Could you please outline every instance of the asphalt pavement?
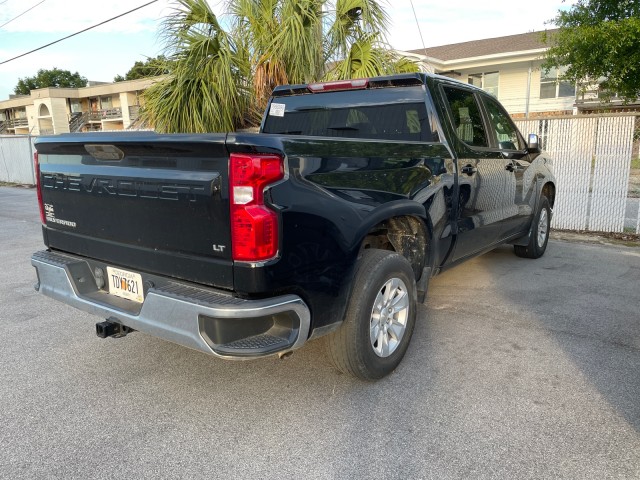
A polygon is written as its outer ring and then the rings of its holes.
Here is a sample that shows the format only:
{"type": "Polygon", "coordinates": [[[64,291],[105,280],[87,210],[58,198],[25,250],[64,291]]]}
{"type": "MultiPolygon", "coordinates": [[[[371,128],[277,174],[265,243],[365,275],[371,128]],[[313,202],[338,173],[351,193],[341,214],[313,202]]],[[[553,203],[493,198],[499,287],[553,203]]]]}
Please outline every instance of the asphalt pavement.
{"type": "Polygon", "coordinates": [[[401,366],[390,376],[373,384],[336,373],[325,360],[321,342],[312,342],[286,360],[270,359],[248,362],[226,362],[137,332],[122,339],[101,340],[94,335],[95,318],[35,293],[35,272],[29,261],[31,253],[43,248],[34,191],[0,186],[0,478],[128,478],[289,478],[324,479],[573,478],[577,479],[640,478],[640,249],[551,241],[542,260],[517,259],[506,245],[433,279],[426,304],[421,307],[412,343],[401,366]]]}

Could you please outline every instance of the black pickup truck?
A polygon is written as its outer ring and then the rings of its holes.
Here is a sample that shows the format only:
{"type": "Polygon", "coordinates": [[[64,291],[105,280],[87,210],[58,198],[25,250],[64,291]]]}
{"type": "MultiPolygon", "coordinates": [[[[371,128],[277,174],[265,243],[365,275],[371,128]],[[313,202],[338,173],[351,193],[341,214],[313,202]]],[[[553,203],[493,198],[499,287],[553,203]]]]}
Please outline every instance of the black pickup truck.
{"type": "Polygon", "coordinates": [[[412,74],[367,79],[278,87],[272,94],[259,133],[161,135],[149,132],[73,134],[40,138],[36,143],[36,168],[45,250],[32,255],[41,293],[106,319],[95,326],[100,337],[118,337],[137,330],[225,359],[247,359],[276,354],[282,356],[323,335],[328,354],[336,368],[361,378],[377,379],[391,372],[403,358],[414,328],[417,302],[424,299],[429,279],[443,270],[509,241],[518,256],[536,258],[544,254],[556,191],[550,160],[538,147],[536,134],[525,141],[497,99],[472,86],[436,75],[412,74]]]}

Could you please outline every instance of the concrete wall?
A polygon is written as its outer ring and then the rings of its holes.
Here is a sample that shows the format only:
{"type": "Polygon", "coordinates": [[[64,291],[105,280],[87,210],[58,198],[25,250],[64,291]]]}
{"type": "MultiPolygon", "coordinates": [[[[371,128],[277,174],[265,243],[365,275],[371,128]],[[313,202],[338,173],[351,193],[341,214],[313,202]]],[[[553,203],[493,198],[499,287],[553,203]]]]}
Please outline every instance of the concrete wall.
{"type": "Polygon", "coordinates": [[[54,129],[56,134],[63,133],[70,133],[69,124],[67,100],[64,98],[50,98],[51,108],[51,112],[54,129]]]}
{"type": "Polygon", "coordinates": [[[121,107],[121,94],[117,94],[107,95],[103,96],[103,98],[109,96],[111,97],[112,108],[117,108],[121,107]]]}
{"type": "Polygon", "coordinates": [[[119,94],[122,111],[123,125],[125,129],[131,125],[132,121],[130,117],[129,107],[138,105],[138,98],[135,92],[124,92],[119,94]]]}

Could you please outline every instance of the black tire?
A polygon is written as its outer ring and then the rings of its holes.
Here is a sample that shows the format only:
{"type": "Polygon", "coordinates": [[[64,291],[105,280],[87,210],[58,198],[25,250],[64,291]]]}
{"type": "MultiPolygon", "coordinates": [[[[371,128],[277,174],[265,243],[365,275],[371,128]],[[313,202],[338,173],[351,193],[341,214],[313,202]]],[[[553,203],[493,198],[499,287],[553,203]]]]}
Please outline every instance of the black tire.
{"type": "Polygon", "coordinates": [[[365,380],[373,380],[381,378],[393,371],[401,361],[408,347],[415,326],[417,293],[414,273],[409,262],[403,256],[386,250],[366,249],[357,263],[351,296],[348,303],[344,321],[340,328],[326,337],[326,348],[328,356],[333,365],[340,371],[365,380]],[[383,308],[378,318],[387,318],[387,324],[381,329],[379,320],[374,320],[374,305],[377,309],[382,303],[375,301],[383,299],[385,294],[391,291],[389,282],[393,282],[395,287],[392,293],[395,297],[389,300],[388,308],[383,308]],[[406,303],[409,307],[389,316],[389,312],[392,306],[399,308],[406,303]],[[392,327],[399,329],[404,333],[398,340],[392,327]],[[386,338],[387,342],[376,340],[375,345],[371,337],[386,338]],[[384,345],[388,347],[387,356],[379,356],[384,354],[384,345]],[[375,337],[375,327],[382,337],[375,337]],[[383,351],[376,354],[378,347],[383,351]],[[401,327],[402,320],[405,326],[401,327]]]}
{"type": "Polygon", "coordinates": [[[534,217],[529,244],[525,246],[518,245],[514,245],[514,253],[519,257],[535,259],[540,258],[545,252],[548,243],[550,227],[551,211],[549,201],[545,195],[541,195],[539,207],[534,217]]]}

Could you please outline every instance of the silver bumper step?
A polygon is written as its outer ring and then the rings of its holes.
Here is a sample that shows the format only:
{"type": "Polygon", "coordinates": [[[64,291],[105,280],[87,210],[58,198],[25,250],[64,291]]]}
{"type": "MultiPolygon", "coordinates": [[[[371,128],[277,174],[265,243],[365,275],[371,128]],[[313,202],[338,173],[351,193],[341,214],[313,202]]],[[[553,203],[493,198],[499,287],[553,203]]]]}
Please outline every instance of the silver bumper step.
{"type": "Polygon", "coordinates": [[[103,318],[108,318],[136,330],[191,348],[223,358],[236,359],[256,358],[296,349],[303,345],[308,338],[310,325],[310,312],[301,298],[294,295],[286,295],[260,300],[244,300],[214,289],[197,286],[183,282],[142,274],[145,281],[144,303],[139,303],[113,296],[98,286],[93,273],[96,266],[103,266],[101,262],[72,255],[42,250],[32,255],[32,265],[36,268],[38,276],[37,289],[43,294],[79,309],[103,318]]]}

